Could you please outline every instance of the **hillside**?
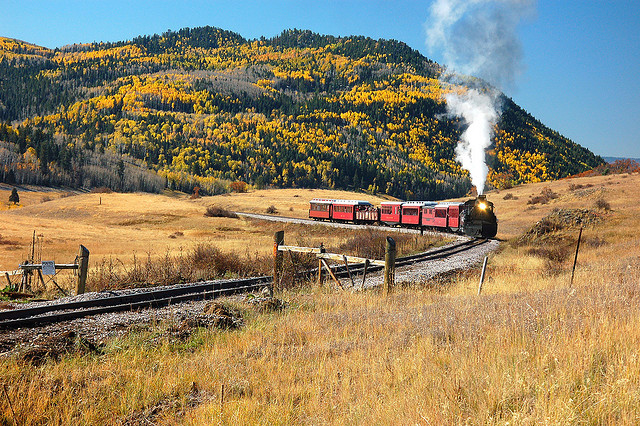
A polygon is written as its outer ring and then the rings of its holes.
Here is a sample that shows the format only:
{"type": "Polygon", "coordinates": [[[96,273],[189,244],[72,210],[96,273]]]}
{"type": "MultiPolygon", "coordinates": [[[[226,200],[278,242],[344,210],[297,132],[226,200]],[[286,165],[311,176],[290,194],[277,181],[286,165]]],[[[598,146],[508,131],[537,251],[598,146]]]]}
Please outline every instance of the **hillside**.
{"type": "MultiPolygon", "coordinates": [[[[454,158],[454,148],[463,129],[458,120],[446,118],[442,94],[459,89],[439,82],[440,66],[401,42],[360,37],[332,37],[291,29],[272,39],[248,40],[236,33],[208,27],[138,37],[130,41],[67,46],[52,50],[0,37],[0,120],[12,123],[0,125],[0,179],[7,183],[63,185],[74,187],[107,186],[115,190],[160,192],[164,187],[190,192],[196,185],[209,194],[228,192],[230,182],[242,181],[257,187],[316,187],[363,190],[406,198],[440,198],[465,195],[472,185],[454,158]]],[[[504,110],[489,157],[489,182],[498,188],[520,183],[551,180],[582,172],[601,164],[604,160],[547,127],[505,97],[504,110]]]]}

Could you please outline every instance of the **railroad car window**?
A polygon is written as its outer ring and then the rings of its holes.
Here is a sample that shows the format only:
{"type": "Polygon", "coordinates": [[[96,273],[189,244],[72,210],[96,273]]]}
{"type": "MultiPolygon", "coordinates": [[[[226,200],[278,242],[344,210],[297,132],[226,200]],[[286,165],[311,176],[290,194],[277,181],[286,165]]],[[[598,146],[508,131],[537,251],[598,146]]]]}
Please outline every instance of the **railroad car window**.
{"type": "Polygon", "coordinates": [[[312,204],[311,206],[311,210],[316,211],[328,211],[329,207],[329,205],[325,204],[312,204]]]}
{"type": "Polygon", "coordinates": [[[404,214],[410,216],[417,216],[419,213],[417,208],[408,208],[404,210],[404,214]]]}
{"type": "Polygon", "coordinates": [[[391,206],[382,206],[381,209],[381,213],[384,214],[390,214],[392,213],[392,209],[391,206]]]}
{"type": "Polygon", "coordinates": [[[442,210],[436,209],[436,217],[441,218],[445,218],[446,216],[446,210],[442,210]]]}

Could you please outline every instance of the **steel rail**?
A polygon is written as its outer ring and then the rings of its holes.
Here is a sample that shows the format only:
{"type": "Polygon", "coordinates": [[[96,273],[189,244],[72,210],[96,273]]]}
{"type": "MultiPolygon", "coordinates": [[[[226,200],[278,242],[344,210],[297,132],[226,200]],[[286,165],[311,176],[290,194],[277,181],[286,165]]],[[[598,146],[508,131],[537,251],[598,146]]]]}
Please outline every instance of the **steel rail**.
{"type": "Polygon", "coordinates": [[[146,308],[155,308],[186,301],[201,300],[209,295],[216,297],[248,291],[258,290],[271,282],[270,276],[244,279],[224,281],[211,281],[188,286],[123,295],[83,301],[56,304],[30,308],[18,309],[0,312],[0,329],[6,329],[47,324],[85,317],[104,313],[130,311],[146,308]]]}
{"type": "MultiPolygon", "coordinates": [[[[441,259],[470,249],[476,246],[486,243],[489,240],[483,239],[481,240],[475,239],[435,249],[425,252],[396,258],[395,267],[408,265],[419,262],[441,259]]],[[[343,265],[335,266],[334,273],[339,277],[346,277],[347,275],[346,267],[343,265]]],[[[351,270],[352,274],[359,272],[364,268],[364,263],[359,263],[348,266],[351,270]]],[[[383,269],[383,266],[372,265],[370,264],[368,268],[368,272],[378,271],[383,269]]]]}

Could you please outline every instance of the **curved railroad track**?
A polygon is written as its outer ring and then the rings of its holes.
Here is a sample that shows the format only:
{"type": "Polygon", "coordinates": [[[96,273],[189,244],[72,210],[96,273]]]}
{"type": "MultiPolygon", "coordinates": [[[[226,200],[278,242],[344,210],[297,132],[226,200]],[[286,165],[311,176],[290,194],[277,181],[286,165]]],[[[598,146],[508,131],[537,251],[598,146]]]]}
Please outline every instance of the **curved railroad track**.
{"type": "MultiPolygon", "coordinates": [[[[239,216],[253,219],[287,223],[292,223],[308,225],[316,225],[346,229],[363,229],[382,230],[400,233],[410,233],[421,234],[420,229],[384,226],[369,224],[357,224],[342,222],[333,222],[321,220],[316,220],[304,218],[295,218],[283,216],[263,214],[254,213],[234,212],[239,216]]],[[[456,234],[449,234],[426,229],[421,232],[425,234],[447,235],[451,235],[455,237],[466,238],[456,234]]]]}
{"type": "MultiPolygon", "coordinates": [[[[133,311],[149,308],[157,308],[182,302],[212,299],[222,296],[259,291],[271,284],[274,279],[270,276],[240,279],[209,281],[168,288],[164,288],[129,294],[115,295],[94,299],[51,304],[10,310],[0,311],[0,329],[13,329],[46,325],[105,313],[133,311]]],[[[430,250],[425,252],[396,259],[396,267],[443,258],[469,250],[485,243],[489,240],[470,239],[430,250]]],[[[364,264],[352,264],[348,272],[344,265],[331,267],[333,272],[339,279],[363,272],[364,264]]],[[[374,272],[384,268],[370,264],[367,271],[374,272]]],[[[302,275],[311,276],[317,273],[317,269],[304,272],[302,275]]]]}

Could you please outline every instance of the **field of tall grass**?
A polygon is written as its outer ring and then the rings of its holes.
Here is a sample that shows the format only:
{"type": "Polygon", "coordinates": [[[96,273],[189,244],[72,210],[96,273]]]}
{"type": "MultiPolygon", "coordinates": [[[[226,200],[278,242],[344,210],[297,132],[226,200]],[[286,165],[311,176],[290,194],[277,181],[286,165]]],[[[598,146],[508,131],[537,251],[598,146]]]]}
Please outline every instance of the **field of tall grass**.
{"type": "Polygon", "coordinates": [[[640,228],[640,176],[635,174],[535,184],[488,195],[497,206],[504,242],[499,252],[491,255],[482,294],[477,294],[479,267],[442,280],[438,286],[409,285],[395,289],[388,298],[376,291],[344,292],[303,283],[278,295],[285,307],[272,310],[257,309],[250,299],[229,299],[223,304],[243,319],[240,329],[193,328],[190,333],[174,333],[180,325],[170,321],[141,325],[95,349],[76,336],[75,350],[56,358],[35,363],[16,356],[0,360],[0,421],[7,424],[441,424],[634,424],[640,423],[640,252],[636,230],[640,228]],[[580,225],[584,227],[574,280],[570,287],[571,272],[580,225]],[[543,203],[526,203],[547,188],[558,196],[543,203]]]}
{"type": "MultiPolygon", "coordinates": [[[[162,257],[153,256],[149,253],[141,259],[135,255],[129,265],[118,258],[104,257],[90,269],[87,281],[88,291],[97,291],[187,283],[224,278],[248,277],[269,275],[273,274],[273,255],[247,249],[243,252],[224,250],[224,245],[217,245],[211,242],[204,242],[174,254],[168,252],[162,257]]],[[[374,259],[383,259],[387,235],[389,231],[368,229],[336,234],[334,229],[321,226],[311,226],[292,224],[281,224],[259,220],[262,233],[273,235],[275,229],[285,229],[285,237],[288,244],[309,247],[318,247],[322,244],[327,251],[374,259]]],[[[445,235],[441,236],[398,233],[393,232],[393,237],[396,242],[398,255],[402,256],[422,252],[428,249],[451,241],[452,237],[445,235]]],[[[317,267],[315,256],[298,253],[290,253],[283,262],[284,274],[282,285],[289,287],[297,287],[300,283],[295,280],[303,272],[317,267]]],[[[69,277],[66,287],[71,289],[74,277],[69,277]]],[[[272,251],[273,243],[269,247],[272,251]]]]}

